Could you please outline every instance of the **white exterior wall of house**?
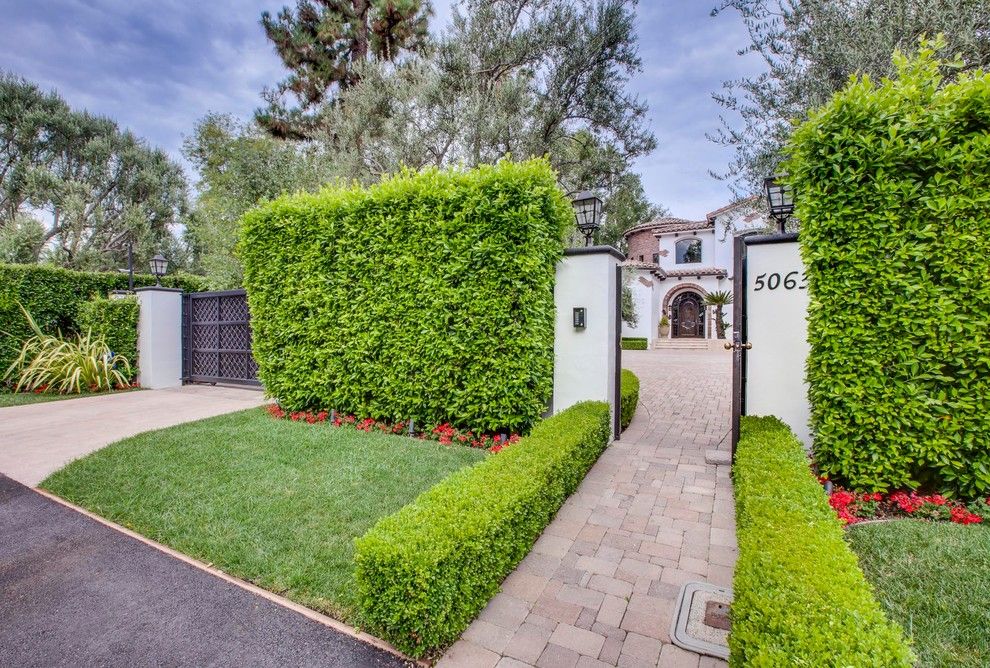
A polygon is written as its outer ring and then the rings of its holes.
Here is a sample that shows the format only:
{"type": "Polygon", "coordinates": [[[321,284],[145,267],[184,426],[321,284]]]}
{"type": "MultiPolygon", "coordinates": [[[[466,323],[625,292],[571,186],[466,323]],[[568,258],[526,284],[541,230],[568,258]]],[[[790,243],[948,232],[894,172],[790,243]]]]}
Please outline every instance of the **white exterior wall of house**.
{"type": "Polygon", "coordinates": [[[656,313],[659,309],[659,303],[654,303],[655,285],[653,278],[649,273],[636,270],[626,270],[627,277],[627,284],[632,294],[634,307],[637,318],[637,323],[635,327],[631,326],[623,320],[622,325],[622,337],[640,337],[647,338],[648,345],[652,345],[656,332],[656,313]],[[649,285],[643,283],[648,281],[649,285]]]}
{"type": "MultiPolygon", "coordinates": [[[[734,238],[739,234],[766,228],[766,216],[755,212],[753,207],[744,203],[726,208],[709,214],[706,220],[695,222],[670,219],[669,226],[684,227],[695,226],[699,229],[663,231],[664,221],[658,221],[656,248],[659,272],[653,267],[636,267],[638,256],[627,270],[631,274],[630,283],[640,321],[635,329],[623,324],[623,336],[645,336],[652,347],[659,334],[658,329],[664,305],[668,308],[676,293],[692,289],[703,297],[712,291],[731,291],[734,265],[734,238]],[[676,243],[685,239],[697,239],[701,241],[701,261],[697,263],[676,263],[676,243]],[[702,270],[702,276],[689,274],[692,269],[702,270]],[[720,275],[703,275],[717,269],[720,275]],[[650,282],[652,286],[642,285],[640,278],[650,282]],[[657,273],[666,274],[665,278],[657,277],[657,273]]],[[[714,309],[708,306],[705,310],[705,338],[710,340],[712,346],[722,345],[714,342],[717,337],[714,309]]],[[[731,306],[722,309],[727,332],[731,330],[731,306]]],[[[653,259],[641,248],[636,252],[643,253],[645,263],[653,259]]],[[[673,338],[672,326],[667,338],[673,338]]]]}

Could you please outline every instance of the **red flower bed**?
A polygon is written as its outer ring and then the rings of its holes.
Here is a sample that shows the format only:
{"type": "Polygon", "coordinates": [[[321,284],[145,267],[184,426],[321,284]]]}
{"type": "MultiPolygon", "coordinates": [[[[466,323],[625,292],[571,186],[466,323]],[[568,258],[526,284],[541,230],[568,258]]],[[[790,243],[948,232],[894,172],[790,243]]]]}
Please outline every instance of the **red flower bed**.
{"type": "Polygon", "coordinates": [[[872,519],[888,519],[902,517],[910,517],[934,521],[949,521],[960,524],[978,524],[990,519],[990,499],[972,502],[968,505],[963,502],[949,499],[940,494],[920,495],[915,492],[896,491],[886,495],[878,492],[868,493],[859,493],[835,487],[829,497],[829,503],[843,524],[848,525],[872,519]]]}
{"type": "MultiPolygon", "coordinates": [[[[409,434],[409,423],[402,421],[390,423],[368,418],[360,419],[353,415],[332,415],[324,410],[316,413],[303,411],[287,412],[276,404],[270,404],[266,409],[272,417],[313,424],[329,422],[333,427],[347,427],[370,433],[376,432],[395,435],[405,435],[409,434]]],[[[521,439],[517,433],[506,436],[476,433],[472,430],[462,430],[445,423],[424,431],[416,431],[410,435],[421,440],[429,440],[438,442],[442,445],[458,444],[486,450],[492,453],[499,452],[508,446],[516,443],[521,439]]]]}

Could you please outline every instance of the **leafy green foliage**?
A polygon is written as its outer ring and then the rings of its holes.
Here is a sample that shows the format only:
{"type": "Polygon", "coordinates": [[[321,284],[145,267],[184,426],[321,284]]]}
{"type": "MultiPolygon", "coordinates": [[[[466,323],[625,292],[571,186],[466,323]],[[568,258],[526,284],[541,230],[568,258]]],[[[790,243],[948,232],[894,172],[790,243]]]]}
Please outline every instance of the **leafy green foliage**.
{"type": "Polygon", "coordinates": [[[197,122],[191,134],[183,143],[183,155],[196,167],[199,176],[195,206],[186,226],[186,236],[195,250],[196,259],[211,290],[240,289],[243,281],[241,265],[234,253],[241,215],[260,202],[298,191],[315,191],[332,179],[336,159],[322,153],[316,144],[273,139],[255,125],[237,122],[232,116],[221,114],[209,114],[197,122]]]}
{"type": "Polygon", "coordinates": [[[91,332],[94,337],[102,339],[113,353],[121,355],[130,362],[131,370],[127,380],[132,380],[137,370],[137,331],[139,312],[139,305],[135,297],[112,299],[98,297],[79,305],[78,318],[78,328],[80,332],[91,332]]]}
{"type": "Polygon", "coordinates": [[[291,74],[273,89],[265,89],[263,96],[269,106],[256,112],[256,120],[276,138],[307,139],[320,127],[319,105],[324,102],[333,103],[339,91],[355,85],[361,80],[355,65],[371,57],[384,62],[393,61],[405,53],[424,47],[428,37],[428,18],[432,10],[429,3],[423,0],[297,0],[295,11],[286,5],[274,18],[268,11],[262,12],[261,23],[266,35],[291,74]],[[297,99],[299,107],[289,109],[283,98],[288,94],[297,99]]]}
{"type": "Polygon", "coordinates": [[[412,419],[423,425],[444,423],[484,430],[523,431],[543,414],[552,388],[555,265],[562,254],[562,235],[573,219],[572,210],[544,160],[505,162],[467,172],[428,170],[419,173],[405,172],[370,188],[326,189],[319,194],[284,197],[246,214],[240,248],[252,320],[254,353],[264,385],[286,410],[330,409],[391,422],[412,419]]]}
{"type": "Polygon", "coordinates": [[[638,404],[640,386],[640,382],[637,376],[631,371],[627,369],[622,369],[620,380],[620,425],[622,430],[626,429],[631,422],[638,404]]]}
{"type": "Polygon", "coordinates": [[[162,150],[153,148],[127,130],[121,130],[113,120],[70,108],[56,92],[47,92],[30,82],[0,70],[0,233],[0,247],[7,259],[35,261],[45,259],[71,268],[107,270],[124,265],[129,241],[140,265],[160,250],[177,263],[181,263],[181,249],[171,231],[185,216],[187,184],[181,167],[162,150]],[[4,228],[17,227],[12,235],[4,228]]]}
{"type": "Polygon", "coordinates": [[[842,529],[808,463],[803,446],[783,423],[773,417],[743,417],[733,470],[739,553],[733,581],[732,630],[729,639],[732,665],[759,666],[912,666],[912,655],[900,629],[886,619],[843,536],[842,529]]]}
{"type": "Polygon", "coordinates": [[[458,471],[398,512],[381,520],[355,543],[355,574],[362,614],[371,629],[407,653],[417,657],[453,642],[497,591],[502,580],[528,552],[536,539],[608,444],[610,429],[610,408],[603,402],[582,402],[540,423],[522,441],[470,468],[458,471]]]}
{"type": "Polygon", "coordinates": [[[749,32],[750,42],[742,52],[765,61],[765,72],[724,83],[724,91],[713,96],[729,112],[722,121],[723,128],[712,139],[735,149],[735,157],[721,178],[729,180],[735,193],[760,193],[764,177],[776,173],[796,119],[805,120],[810,110],[824,104],[848,83],[850,76],[865,74],[876,80],[895,73],[889,56],[896,50],[915,49],[919,36],[944,34],[946,38],[944,53],[950,58],[960,54],[965,68],[977,69],[990,67],[990,5],[983,0],[771,0],[720,0],[716,13],[731,9],[738,12],[749,32]]]}
{"type": "Polygon", "coordinates": [[[120,441],[73,462],[41,483],[43,488],[170,547],[297,602],[355,625],[359,622],[353,570],[354,542],[381,518],[393,514],[455,470],[485,459],[484,451],[395,436],[273,419],[262,409],[256,408],[140,434],[120,441]]]}
{"type": "Polygon", "coordinates": [[[896,55],[898,78],[877,83],[867,78],[857,79],[795,132],[788,169],[798,193],[796,215],[802,222],[801,244],[811,298],[808,321],[809,359],[807,368],[817,462],[822,471],[851,488],[878,491],[920,486],[954,492],[967,498],[990,494],[990,348],[987,337],[987,315],[990,311],[990,88],[990,74],[961,74],[956,82],[943,86],[933,48],[928,46],[914,59],[896,55]]]}
{"type": "Polygon", "coordinates": [[[106,391],[126,385],[131,373],[130,360],[120,355],[114,355],[104,341],[88,331],[71,339],[44,334],[27,311],[22,308],[23,314],[34,335],[24,342],[20,354],[6,371],[3,381],[16,377],[15,392],[30,391],[42,391],[63,394],[76,394],[86,391],[95,392],[106,391]]]}
{"type": "Polygon", "coordinates": [[[644,337],[621,337],[621,345],[622,349],[631,350],[646,350],[648,346],[648,340],[644,337]]]}
{"type": "MultiPolygon", "coordinates": [[[[79,323],[79,311],[82,304],[94,297],[104,296],[112,290],[128,288],[127,274],[79,272],[41,265],[12,265],[0,264],[0,370],[7,368],[18,355],[24,341],[34,334],[25,319],[19,305],[23,304],[44,334],[84,332],[79,323]]],[[[161,283],[167,287],[180,287],[191,292],[203,289],[201,279],[188,275],[164,276],[161,283]]],[[[135,275],[135,286],[155,285],[155,277],[147,275],[135,275]]]]}

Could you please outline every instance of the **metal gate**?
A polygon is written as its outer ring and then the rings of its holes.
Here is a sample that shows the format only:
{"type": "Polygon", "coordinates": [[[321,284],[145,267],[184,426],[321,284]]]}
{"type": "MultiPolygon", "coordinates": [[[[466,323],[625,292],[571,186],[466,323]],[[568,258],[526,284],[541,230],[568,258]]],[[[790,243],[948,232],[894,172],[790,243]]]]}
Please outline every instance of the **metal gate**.
{"type": "Polygon", "coordinates": [[[228,291],[189,293],[183,295],[183,375],[186,382],[232,383],[258,386],[257,365],[252,356],[250,321],[245,290],[232,290],[228,291]]]}

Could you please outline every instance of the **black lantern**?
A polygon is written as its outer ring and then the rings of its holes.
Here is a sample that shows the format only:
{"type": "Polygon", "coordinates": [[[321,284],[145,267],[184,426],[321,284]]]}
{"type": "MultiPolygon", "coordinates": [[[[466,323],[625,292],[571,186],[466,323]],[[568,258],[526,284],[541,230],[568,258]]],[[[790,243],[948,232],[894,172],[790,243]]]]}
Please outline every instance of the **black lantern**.
{"type": "Polygon", "coordinates": [[[794,204],[793,191],[790,185],[782,183],[783,176],[771,176],[764,179],[765,192],[771,216],[776,220],[779,232],[784,233],[787,219],[791,216],[794,210],[794,204]]]}
{"type": "Polygon", "coordinates": [[[591,245],[593,235],[600,227],[600,219],[602,203],[594,194],[588,191],[582,191],[573,198],[572,203],[574,208],[577,227],[584,234],[587,246],[591,245]]]}
{"type": "Polygon", "coordinates": [[[150,261],[150,268],[151,272],[156,278],[156,285],[160,285],[160,278],[166,274],[168,264],[168,260],[159,253],[154,256],[150,261]]]}

